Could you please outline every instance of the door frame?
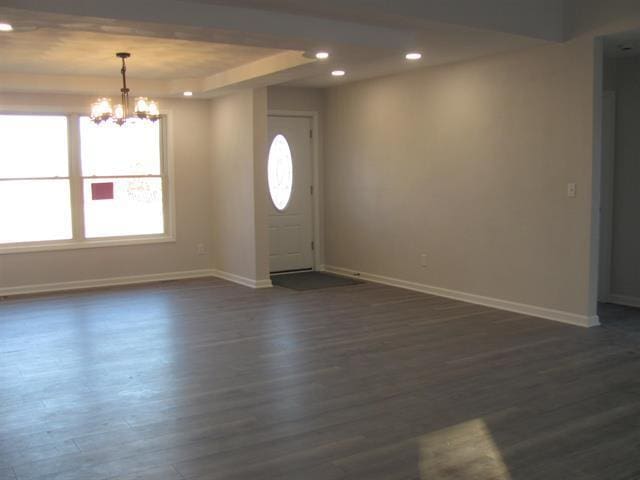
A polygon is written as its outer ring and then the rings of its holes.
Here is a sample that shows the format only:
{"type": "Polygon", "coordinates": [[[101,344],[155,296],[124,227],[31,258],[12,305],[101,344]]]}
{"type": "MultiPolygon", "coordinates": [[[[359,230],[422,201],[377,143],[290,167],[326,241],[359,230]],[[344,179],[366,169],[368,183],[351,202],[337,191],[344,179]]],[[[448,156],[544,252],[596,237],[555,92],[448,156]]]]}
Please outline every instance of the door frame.
{"type": "Polygon", "coordinates": [[[311,184],[313,188],[312,201],[312,239],[314,247],[312,250],[313,270],[320,271],[324,271],[324,245],[322,241],[323,237],[322,206],[324,187],[322,180],[322,171],[320,147],[319,111],[307,111],[270,109],[267,113],[267,117],[286,117],[307,118],[311,120],[312,137],[311,160],[311,184]]]}
{"type": "Polygon", "coordinates": [[[598,210],[600,230],[600,237],[598,297],[598,301],[607,303],[611,301],[611,285],[613,238],[615,175],[615,165],[616,147],[615,143],[616,119],[616,91],[605,90],[602,97],[602,131],[600,179],[601,183],[600,206],[598,210]]]}

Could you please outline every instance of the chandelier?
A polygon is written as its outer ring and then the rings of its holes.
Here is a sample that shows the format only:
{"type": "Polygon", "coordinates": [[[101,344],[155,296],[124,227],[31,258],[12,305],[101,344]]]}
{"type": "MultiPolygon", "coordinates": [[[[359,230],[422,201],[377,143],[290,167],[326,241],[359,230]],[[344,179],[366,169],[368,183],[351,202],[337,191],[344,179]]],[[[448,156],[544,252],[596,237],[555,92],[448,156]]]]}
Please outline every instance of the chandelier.
{"type": "Polygon", "coordinates": [[[129,98],[129,89],[126,82],[126,67],[125,60],[131,56],[130,53],[120,52],[115,55],[122,60],[122,65],[121,72],[123,85],[121,89],[121,103],[112,106],[112,100],[105,97],[99,98],[91,106],[91,112],[90,116],[91,120],[97,124],[110,121],[119,125],[123,125],[128,121],[135,118],[156,122],[160,117],[159,108],[156,102],[145,97],[139,97],[135,99],[134,114],[132,115],[130,111],[129,98]]]}

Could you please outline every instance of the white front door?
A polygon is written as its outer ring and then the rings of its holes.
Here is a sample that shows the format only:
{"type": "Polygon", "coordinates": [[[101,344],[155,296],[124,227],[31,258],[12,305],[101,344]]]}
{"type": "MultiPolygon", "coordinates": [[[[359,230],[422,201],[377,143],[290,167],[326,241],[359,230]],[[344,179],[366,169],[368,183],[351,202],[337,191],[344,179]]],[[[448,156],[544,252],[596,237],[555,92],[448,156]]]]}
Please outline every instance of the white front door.
{"type": "Polygon", "coordinates": [[[269,140],[268,177],[271,202],[269,212],[270,272],[278,272],[313,268],[312,233],[312,158],[311,119],[306,117],[270,116],[268,126],[269,140]]]}

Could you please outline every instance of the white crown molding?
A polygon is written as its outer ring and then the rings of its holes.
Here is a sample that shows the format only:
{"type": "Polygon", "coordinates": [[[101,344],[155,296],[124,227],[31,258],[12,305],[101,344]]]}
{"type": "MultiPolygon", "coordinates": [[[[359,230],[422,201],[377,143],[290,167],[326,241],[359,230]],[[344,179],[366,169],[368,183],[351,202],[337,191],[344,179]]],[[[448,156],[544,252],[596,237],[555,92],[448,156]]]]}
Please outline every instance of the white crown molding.
{"type": "Polygon", "coordinates": [[[326,271],[344,276],[366,280],[372,282],[452,299],[518,313],[560,322],[582,327],[593,327],[600,325],[598,316],[590,317],[542,307],[519,303],[452,290],[442,288],[364,272],[358,272],[340,267],[325,265],[326,271]]]}

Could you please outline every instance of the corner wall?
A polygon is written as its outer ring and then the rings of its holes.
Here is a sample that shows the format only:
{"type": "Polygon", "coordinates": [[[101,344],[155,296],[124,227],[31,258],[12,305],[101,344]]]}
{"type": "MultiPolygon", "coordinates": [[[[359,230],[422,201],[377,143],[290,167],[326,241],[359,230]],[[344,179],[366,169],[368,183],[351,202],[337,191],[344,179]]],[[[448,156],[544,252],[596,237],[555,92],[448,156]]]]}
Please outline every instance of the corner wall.
{"type": "Polygon", "coordinates": [[[218,275],[251,286],[269,286],[268,265],[268,239],[266,209],[266,129],[267,107],[265,89],[247,89],[212,100],[210,109],[211,131],[210,139],[211,155],[211,202],[213,242],[213,265],[218,275]]]}

